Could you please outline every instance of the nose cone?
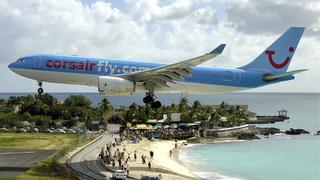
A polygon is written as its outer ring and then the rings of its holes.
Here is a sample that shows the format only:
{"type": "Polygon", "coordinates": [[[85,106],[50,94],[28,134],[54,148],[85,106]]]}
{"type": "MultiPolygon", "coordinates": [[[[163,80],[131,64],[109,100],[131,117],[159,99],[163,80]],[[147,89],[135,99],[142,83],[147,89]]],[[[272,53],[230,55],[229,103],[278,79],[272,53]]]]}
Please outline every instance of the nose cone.
{"type": "Polygon", "coordinates": [[[12,71],[13,71],[14,65],[14,63],[12,63],[8,65],[8,68],[12,71]]]}

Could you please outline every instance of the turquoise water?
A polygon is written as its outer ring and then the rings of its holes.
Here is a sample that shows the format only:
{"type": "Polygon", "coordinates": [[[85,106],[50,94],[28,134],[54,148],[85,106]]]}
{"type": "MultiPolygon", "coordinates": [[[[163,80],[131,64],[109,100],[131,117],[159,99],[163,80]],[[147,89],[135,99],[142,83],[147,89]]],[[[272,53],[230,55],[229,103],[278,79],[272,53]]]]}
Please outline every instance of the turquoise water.
{"type": "MultiPolygon", "coordinates": [[[[200,145],[192,145],[182,150],[179,157],[188,167],[189,165],[195,174],[205,179],[242,179],[265,180],[273,179],[290,180],[294,179],[315,180],[320,180],[320,136],[309,135],[291,136],[282,134],[278,134],[267,138],[263,138],[259,140],[236,142],[224,142],[200,145]]],[[[268,114],[282,107],[289,111],[290,120],[286,122],[269,125],[261,125],[266,127],[270,126],[277,127],[283,130],[291,128],[303,128],[309,131],[314,132],[319,129],[320,119],[319,113],[320,109],[319,102],[319,94],[263,94],[255,96],[255,101],[249,102],[250,108],[259,113],[263,113],[268,114]]]]}
{"type": "Polygon", "coordinates": [[[319,138],[311,135],[303,136],[292,136],[279,135],[266,139],[256,140],[252,141],[217,143],[201,145],[195,145],[184,149],[180,154],[180,159],[192,165],[193,172],[200,177],[207,179],[255,179],[259,180],[280,179],[284,180],[301,179],[306,179],[315,180],[320,179],[320,147],[319,138]]]}

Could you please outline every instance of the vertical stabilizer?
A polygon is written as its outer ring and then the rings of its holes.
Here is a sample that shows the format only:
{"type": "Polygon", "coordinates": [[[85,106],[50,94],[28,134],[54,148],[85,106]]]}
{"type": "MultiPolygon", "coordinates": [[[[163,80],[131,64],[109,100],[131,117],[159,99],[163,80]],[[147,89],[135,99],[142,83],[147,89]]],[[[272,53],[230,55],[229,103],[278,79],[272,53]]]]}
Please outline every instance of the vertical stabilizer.
{"type": "Polygon", "coordinates": [[[291,27],[270,46],[251,62],[248,64],[239,68],[242,69],[255,71],[272,72],[277,72],[279,73],[286,72],[295,52],[300,39],[303,33],[304,29],[303,27],[291,27]]]}

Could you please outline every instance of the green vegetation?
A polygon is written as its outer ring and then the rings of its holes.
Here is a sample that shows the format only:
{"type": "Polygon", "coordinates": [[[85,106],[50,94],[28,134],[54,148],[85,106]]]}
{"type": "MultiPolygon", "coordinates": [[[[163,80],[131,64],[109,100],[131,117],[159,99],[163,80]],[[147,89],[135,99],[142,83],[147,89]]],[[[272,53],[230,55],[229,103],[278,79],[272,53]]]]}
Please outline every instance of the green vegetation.
{"type": "Polygon", "coordinates": [[[41,130],[44,130],[48,128],[55,128],[58,126],[63,126],[69,128],[76,126],[80,123],[87,125],[91,123],[92,120],[102,120],[109,117],[113,113],[113,108],[110,103],[107,99],[103,99],[101,105],[97,107],[93,106],[91,101],[84,96],[80,95],[70,95],[64,102],[60,102],[55,98],[47,93],[42,95],[28,96],[18,96],[20,97],[11,96],[7,101],[3,100],[0,100],[0,127],[13,128],[13,127],[20,128],[24,127],[23,122],[25,121],[33,124],[33,126],[41,130]]]}
{"type": "Polygon", "coordinates": [[[190,105],[187,98],[182,98],[178,104],[174,104],[174,103],[170,106],[162,106],[157,109],[153,109],[148,105],[137,105],[136,103],[132,103],[128,108],[122,107],[117,110],[122,116],[124,121],[121,122],[124,124],[130,123],[133,124],[146,123],[148,119],[162,119],[164,114],[168,114],[168,121],[170,121],[170,117],[171,113],[181,113],[181,123],[189,123],[197,121],[208,123],[212,123],[217,126],[224,127],[230,127],[235,126],[241,124],[241,120],[247,119],[246,111],[239,106],[231,106],[224,102],[221,103],[219,107],[214,107],[207,105],[203,105],[197,100],[190,105]],[[225,121],[224,121],[222,117],[225,117],[225,121]]]}
{"type": "Polygon", "coordinates": [[[41,149],[60,150],[69,145],[77,139],[78,135],[74,134],[58,134],[36,133],[12,133],[0,132],[0,148],[6,148],[27,149],[41,149]]]}
{"type": "Polygon", "coordinates": [[[178,104],[173,104],[169,106],[162,106],[157,109],[152,109],[149,104],[141,105],[134,103],[127,107],[123,107],[115,110],[108,99],[104,98],[98,106],[93,106],[91,101],[84,96],[80,95],[70,95],[64,102],[60,102],[55,98],[48,94],[43,94],[43,95],[11,97],[6,101],[0,99],[0,127],[15,127],[19,128],[23,127],[22,122],[26,121],[32,123],[41,130],[53,127],[62,126],[69,128],[74,126],[87,125],[88,128],[93,120],[107,121],[113,116],[115,111],[121,116],[114,122],[121,123],[125,125],[128,123],[135,124],[146,123],[148,119],[162,119],[164,114],[168,115],[169,122],[171,113],[181,113],[181,119],[183,123],[188,123],[198,121],[204,122],[208,124],[213,124],[222,127],[230,127],[241,124],[241,120],[247,119],[246,111],[239,106],[231,106],[224,102],[223,102],[217,107],[203,105],[197,100],[190,104],[187,98],[182,98],[178,104]]]}

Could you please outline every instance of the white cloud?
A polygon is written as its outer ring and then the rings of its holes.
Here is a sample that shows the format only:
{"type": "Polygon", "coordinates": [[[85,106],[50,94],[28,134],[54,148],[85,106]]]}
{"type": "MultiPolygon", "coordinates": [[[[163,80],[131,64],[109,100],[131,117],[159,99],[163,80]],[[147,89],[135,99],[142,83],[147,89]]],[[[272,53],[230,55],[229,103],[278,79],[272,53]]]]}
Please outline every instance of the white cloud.
{"type": "Polygon", "coordinates": [[[289,26],[300,26],[307,27],[306,31],[306,35],[319,35],[320,31],[319,32],[320,8],[314,8],[319,6],[319,2],[314,0],[309,1],[287,0],[274,1],[262,0],[249,0],[244,2],[240,1],[227,1],[230,3],[228,9],[228,19],[234,27],[238,30],[242,32],[250,34],[259,33],[259,34],[264,33],[268,34],[279,33],[289,26]],[[319,28],[310,28],[317,26],[319,28]]]}
{"type": "MultiPolygon", "coordinates": [[[[307,27],[307,36],[303,36],[300,45],[290,69],[310,68],[311,70],[298,75],[296,80],[258,89],[256,91],[320,91],[315,82],[320,82],[320,66],[319,62],[320,52],[320,37],[314,32],[319,32],[320,16],[311,16],[319,13],[319,3],[313,1],[302,3],[298,1],[293,1],[292,5],[288,5],[288,1],[282,1],[265,6],[259,1],[221,1],[230,7],[226,14],[228,19],[218,19],[218,12],[215,2],[209,0],[195,1],[179,0],[162,3],[156,0],[124,0],[122,8],[117,8],[111,3],[103,1],[98,1],[87,4],[77,0],[66,0],[62,1],[50,0],[43,1],[39,0],[20,1],[16,0],[1,0],[0,5],[0,61],[1,65],[0,70],[1,74],[0,79],[2,83],[0,91],[4,92],[17,91],[35,91],[37,87],[35,82],[16,75],[7,69],[7,64],[21,56],[42,53],[76,54],[86,56],[139,59],[170,63],[193,57],[209,51],[221,43],[228,43],[225,51],[221,56],[205,64],[211,66],[238,67],[249,62],[271,43],[290,26],[295,23],[300,24],[302,19],[306,19],[304,23],[307,27]],[[292,14],[292,9],[302,7],[301,14],[292,14]],[[274,22],[273,17],[278,17],[278,21],[274,22]],[[276,7],[269,12],[268,7],[276,7]],[[283,15],[285,9],[289,15],[283,15]],[[281,8],[279,4],[286,7],[281,8]],[[230,9],[235,9],[231,13],[230,9]],[[274,23],[278,26],[273,27],[274,23]]],[[[49,91],[95,91],[95,88],[89,88],[81,86],[73,86],[49,84],[45,83],[45,89],[49,91]]]]}

